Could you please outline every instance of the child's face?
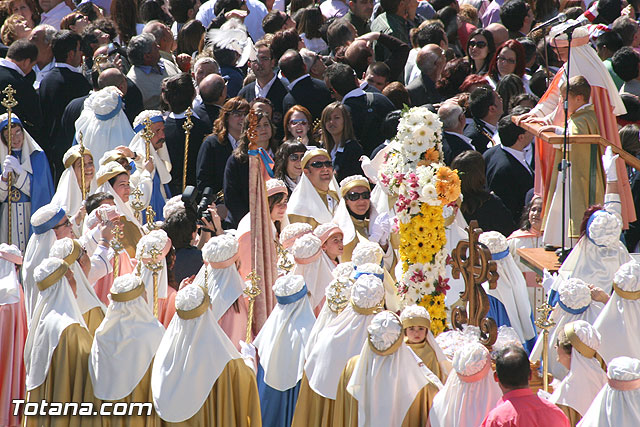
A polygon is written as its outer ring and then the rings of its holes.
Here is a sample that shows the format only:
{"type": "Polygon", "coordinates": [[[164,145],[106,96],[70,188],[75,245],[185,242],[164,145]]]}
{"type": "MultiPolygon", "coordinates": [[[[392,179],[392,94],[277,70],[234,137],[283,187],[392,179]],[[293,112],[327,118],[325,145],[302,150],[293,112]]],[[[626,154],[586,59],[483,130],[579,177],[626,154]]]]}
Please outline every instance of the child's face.
{"type": "Polygon", "coordinates": [[[426,327],[422,326],[411,326],[407,328],[406,327],[405,332],[409,343],[419,343],[423,342],[426,338],[427,331],[426,327]]]}
{"type": "MultiPolygon", "coordinates": [[[[572,114],[579,108],[583,105],[587,103],[584,99],[584,97],[580,95],[573,95],[569,92],[568,99],[568,114],[572,114]]],[[[566,94],[562,96],[564,102],[564,100],[566,94]]]]}

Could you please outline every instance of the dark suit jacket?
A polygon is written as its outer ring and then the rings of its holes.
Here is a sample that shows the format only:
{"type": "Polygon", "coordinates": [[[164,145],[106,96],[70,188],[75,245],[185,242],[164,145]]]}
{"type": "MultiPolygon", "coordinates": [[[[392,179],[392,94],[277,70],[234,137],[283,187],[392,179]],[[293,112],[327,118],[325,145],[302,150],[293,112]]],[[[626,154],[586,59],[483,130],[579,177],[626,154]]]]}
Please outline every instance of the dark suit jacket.
{"type": "Polygon", "coordinates": [[[472,213],[463,213],[468,224],[471,220],[477,220],[480,228],[484,231],[498,231],[507,237],[517,228],[512,218],[511,213],[499,197],[492,193],[488,193],[483,203],[472,213]]]}
{"type": "MultiPolygon", "coordinates": [[[[165,120],[165,140],[171,161],[172,165],[171,175],[172,179],[169,185],[172,194],[181,194],[182,190],[184,161],[185,132],[182,126],[185,120],[184,118],[178,119],[167,117],[165,120]]],[[[205,126],[197,117],[192,117],[193,127],[190,132],[187,171],[187,185],[196,185],[196,168],[198,153],[205,135],[205,126]]]]}
{"type": "Polygon", "coordinates": [[[454,158],[461,153],[470,150],[474,150],[468,144],[459,137],[453,134],[443,131],[442,136],[442,149],[444,157],[444,161],[446,165],[450,165],[454,158]]]}
{"type": "Polygon", "coordinates": [[[346,177],[354,175],[364,175],[360,165],[359,159],[364,153],[361,145],[356,141],[350,140],[345,143],[343,147],[336,152],[334,163],[334,169],[337,181],[340,182],[346,177]]]}
{"type": "Polygon", "coordinates": [[[474,121],[466,126],[464,131],[464,135],[470,138],[472,143],[476,149],[476,150],[483,154],[488,148],[493,138],[490,138],[491,132],[482,121],[474,118],[474,121]]]}
{"type": "Polygon", "coordinates": [[[224,172],[227,161],[233,150],[231,144],[226,137],[223,145],[220,143],[216,135],[209,135],[203,142],[198,153],[196,177],[198,190],[202,191],[207,187],[211,187],[215,193],[219,192],[223,188],[224,172]]]}
{"type": "Polygon", "coordinates": [[[640,173],[636,170],[631,180],[631,187],[632,195],[635,207],[636,215],[638,219],[632,223],[629,224],[629,229],[623,231],[625,243],[629,252],[635,252],[637,246],[640,241],[640,173]]]}
{"type": "Polygon", "coordinates": [[[429,77],[421,74],[419,76],[409,83],[406,87],[409,94],[410,100],[412,106],[421,106],[427,104],[432,104],[440,102],[443,100],[441,96],[436,89],[435,84],[429,77]]]}
{"type": "Polygon", "coordinates": [[[502,148],[502,146],[496,146],[488,149],[483,155],[485,160],[486,170],[487,184],[490,190],[500,197],[505,205],[511,212],[514,223],[518,225],[524,206],[526,193],[534,186],[534,178],[532,173],[513,156],[502,148]]]}
{"type": "MultiPolygon", "coordinates": [[[[16,92],[14,96],[18,104],[13,110],[13,114],[17,115],[23,123],[26,130],[43,148],[47,145],[44,131],[42,111],[40,107],[40,102],[36,91],[28,80],[15,70],[4,67],[0,67],[0,91],[3,90],[10,84],[16,92]]],[[[6,113],[6,108],[0,104],[0,113],[6,113]]]]}
{"type": "Polygon", "coordinates": [[[382,124],[387,114],[396,109],[389,99],[380,93],[372,93],[368,92],[358,97],[350,97],[343,101],[344,104],[350,112],[355,135],[361,145],[366,155],[370,155],[375,148],[385,140],[381,131],[382,124]]]}
{"type": "Polygon", "coordinates": [[[228,209],[227,221],[235,228],[243,217],[249,212],[249,160],[240,161],[232,155],[228,158],[224,172],[224,181],[223,186],[224,190],[225,204],[228,209]]]}
{"type": "Polygon", "coordinates": [[[127,94],[123,98],[124,105],[123,109],[130,123],[133,125],[134,119],[139,114],[144,110],[142,93],[132,80],[125,76],[127,83],[127,94]]]}
{"type": "Polygon", "coordinates": [[[54,67],[51,71],[47,73],[41,82],[39,89],[40,99],[42,111],[46,111],[43,122],[44,128],[48,133],[49,140],[43,149],[48,150],[47,154],[53,167],[55,177],[60,177],[62,169],[62,158],[65,152],[69,148],[60,137],[65,134],[62,131],[62,116],[66,107],[71,100],[87,95],[92,88],[90,84],[82,74],[74,72],[66,68],[58,67],[54,67]],[[52,153],[50,157],[49,152],[52,153]]]}
{"type": "Polygon", "coordinates": [[[213,127],[213,122],[218,118],[221,107],[216,105],[200,103],[193,110],[194,114],[202,121],[206,128],[206,135],[211,134],[213,127]]]}
{"type": "MultiPolygon", "coordinates": [[[[281,125],[285,111],[283,111],[283,101],[285,97],[289,92],[285,86],[279,78],[276,79],[268,92],[266,98],[272,102],[274,111],[273,122],[281,125]]],[[[237,95],[250,102],[256,98],[255,93],[255,88],[256,82],[254,81],[243,87],[237,95]]]]}
{"type": "Polygon", "coordinates": [[[327,105],[333,101],[330,93],[326,85],[323,81],[308,76],[299,81],[283,99],[283,112],[285,113],[293,106],[297,104],[303,106],[309,110],[312,116],[313,120],[320,119],[323,110],[327,105]]]}

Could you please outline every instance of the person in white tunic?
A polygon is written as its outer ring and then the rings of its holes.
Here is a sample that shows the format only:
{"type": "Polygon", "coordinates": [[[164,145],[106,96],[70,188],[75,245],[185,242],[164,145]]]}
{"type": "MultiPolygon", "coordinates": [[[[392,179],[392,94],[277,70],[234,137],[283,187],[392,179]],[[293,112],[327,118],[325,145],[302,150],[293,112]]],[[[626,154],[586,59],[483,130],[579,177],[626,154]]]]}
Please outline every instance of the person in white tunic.
{"type": "Polygon", "coordinates": [[[454,372],[449,376],[444,386],[434,399],[429,415],[429,420],[432,427],[476,427],[481,424],[488,412],[494,408],[503,395],[494,377],[491,365],[491,356],[486,347],[478,342],[470,342],[458,349],[454,354],[453,363],[454,372]]]}
{"type": "Polygon", "coordinates": [[[640,425],[640,360],[624,356],[611,359],[607,369],[607,383],[600,391],[578,425],[580,427],[609,427],[632,426],[640,425]]]}
{"type": "Polygon", "coordinates": [[[332,273],[334,265],[328,258],[323,256],[324,253],[320,239],[313,234],[309,233],[302,236],[297,239],[291,248],[291,252],[294,258],[295,266],[291,273],[303,276],[310,294],[310,300],[313,308],[319,313],[325,296],[325,290],[333,278],[332,273]]]}

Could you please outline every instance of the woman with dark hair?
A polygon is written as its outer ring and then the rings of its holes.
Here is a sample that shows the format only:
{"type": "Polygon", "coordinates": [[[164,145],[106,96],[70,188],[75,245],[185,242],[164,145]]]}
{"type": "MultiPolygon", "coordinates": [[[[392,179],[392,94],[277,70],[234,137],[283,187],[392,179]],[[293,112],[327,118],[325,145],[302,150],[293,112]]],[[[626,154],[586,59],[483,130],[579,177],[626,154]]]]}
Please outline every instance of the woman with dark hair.
{"type": "Polygon", "coordinates": [[[306,146],[313,146],[317,145],[313,132],[313,127],[312,116],[308,109],[300,105],[295,105],[286,112],[283,120],[284,130],[284,140],[287,141],[297,140],[306,146]]]}
{"type": "Polygon", "coordinates": [[[355,138],[351,117],[350,113],[341,102],[333,102],[324,108],[321,118],[322,136],[322,145],[332,157],[336,178],[339,182],[350,175],[363,175],[359,159],[364,153],[362,147],[355,138]]]}
{"type": "Polygon", "coordinates": [[[141,22],[146,24],[150,21],[156,20],[161,22],[169,26],[173,23],[173,18],[162,9],[162,4],[157,0],[145,0],[140,3],[139,8],[139,15],[141,22]]]}
{"type": "Polygon", "coordinates": [[[26,19],[28,27],[33,28],[40,23],[41,18],[40,16],[40,12],[37,6],[37,2],[30,0],[12,0],[5,2],[8,15],[14,14],[18,14],[23,16],[26,19]]]}
{"type": "Polygon", "coordinates": [[[518,41],[514,40],[508,40],[498,47],[491,61],[487,75],[491,86],[495,89],[499,81],[508,74],[515,74],[522,78],[526,88],[529,82],[525,82],[524,77],[526,62],[524,49],[518,41]]]}
{"type": "Polygon", "coordinates": [[[241,136],[243,120],[249,111],[249,104],[244,98],[235,97],[227,100],[220,110],[218,118],[214,121],[212,134],[206,137],[199,150],[197,161],[197,187],[201,192],[207,187],[211,187],[215,194],[223,188],[224,171],[227,160],[237,146],[241,136]]]}
{"type": "Polygon", "coordinates": [[[60,23],[60,30],[65,29],[70,30],[76,33],[81,35],[84,28],[88,26],[90,22],[88,18],[81,13],[77,12],[72,12],[64,17],[60,23]]]}
{"type": "Polygon", "coordinates": [[[459,93],[459,87],[470,73],[470,65],[466,58],[458,58],[447,63],[442,71],[441,76],[436,83],[436,88],[440,95],[445,99],[451,98],[459,93]]]}
{"type": "Polygon", "coordinates": [[[501,97],[503,101],[503,114],[508,114],[510,105],[511,99],[518,95],[525,93],[525,89],[523,81],[520,77],[515,74],[507,74],[499,81],[497,85],[496,90],[501,97]]]}
{"type": "Polygon", "coordinates": [[[469,149],[455,157],[451,164],[451,169],[457,169],[461,176],[461,190],[463,197],[461,208],[463,215],[468,223],[472,220],[477,220],[480,228],[484,231],[498,231],[508,237],[516,228],[510,212],[499,197],[493,193],[488,191],[486,186],[485,163],[481,153],[469,149]]]}
{"type": "Polygon", "coordinates": [[[471,33],[466,51],[471,68],[471,73],[483,75],[488,72],[490,62],[494,55],[495,51],[495,46],[493,36],[491,32],[482,28],[480,28],[471,33]]]}
{"type": "Polygon", "coordinates": [[[255,132],[254,142],[258,148],[264,149],[272,159],[279,146],[274,138],[275,129],[267,116],[260,112],[252,111],[245,119],[243,124],[242,133],[237,146],[227,161],[224,172],[223,191],[224,189],[225,203],[229,212],[226,219],[235,227],[249,210],[249,146],[250,142],[249,135],[250,130],[255,132]],[[253,118],[258,121],[254,129],[250,129],[250,125],[253,118]]]}
{"type": "Polygon", "coordinates": [[[301,162],[303,156],[307,149],[306,145],[294,140],[289,141],[285,141],[276,152],[274,173],[275,177],[283,181],[287,187],[289,196],[290,196],[300,179],[303,172],[301,162]]]}
{"type": "Polygon", "coordinates": [[[485,76],[477,74],[471,74],[466,77],[461,85],[460,84],[459,91],[464,92],[470,93],[477,88],[483,86],[489,85],[488,79],[485,76]]]}
{"type": "Polygon", "coordinates": [[[324,22],[324,18],[319,8],[314,6],[303,9],[296,29],[305,45],[306,48],[317,53],[321,52],[327,49],[327,43],[322,38],[320,30],[324,22]]]}
{"type": "Polygon", "coordinates": [[[290,28],[290,29],[278,31],[273,37],[271,43],[271,47],[273,54],[273,59],[277,62],[286,51],[290,49],[297,50],[301,49],[305,47],[304,43],[295,28],[290,28]]]}
{"type": "Polygon", "coordinates": [[[542,209],[542,197],[534,195],[532,188],[526,197],[526,205],[520,220],[520,228],[514,231],[507,239],[510,251],[518,268],[524,273],[527,284],[535,284],[536,275],[531,269],[520,262],[520,257],[516,250],[520,248],[536,248],[543,247],[541,226],[543,214],[542,209]]]}
{"type": "Polygon", "coordinates": [[[131,38],[139,33],[141,33],[143,25],[138,25],[138,6],[136,0],[112,0],[110,8],[111,20],[115,23],[119,42],[122,46],[126,46],[129,42],[131,38]]]}
{"type": "Polygon", "coordinates": [[[197,20],[191,20],[182,27],[178,34],[176,55],[183,53],[191,56],[198,52],[199,45],[205,33],[205,29],[201,22],[197,20]]]}

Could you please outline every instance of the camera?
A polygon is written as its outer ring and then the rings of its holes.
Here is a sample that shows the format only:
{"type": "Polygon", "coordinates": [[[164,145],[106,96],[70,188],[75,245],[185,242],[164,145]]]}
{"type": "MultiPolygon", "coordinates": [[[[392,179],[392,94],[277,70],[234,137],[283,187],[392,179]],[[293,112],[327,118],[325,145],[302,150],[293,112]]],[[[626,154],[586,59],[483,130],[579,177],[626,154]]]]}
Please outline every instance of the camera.
{"type": "Polygon", "coordinates": [[[212,222],[212,218],[211,214],[208,210],[209,205],[216,202],[216,196],[211,187],[206,187],[201,195],[195,186],[187,186],[186,187],[182,194],[181,199],[185,205],[185,208],[190,210],[198,216],[197,224],[204,225],[202,219],[206,219],[207,221],[212,222]]]}

